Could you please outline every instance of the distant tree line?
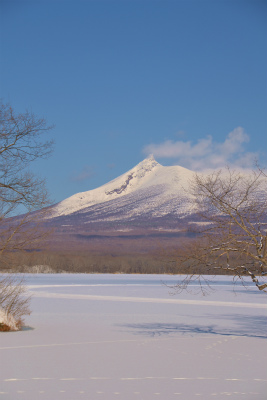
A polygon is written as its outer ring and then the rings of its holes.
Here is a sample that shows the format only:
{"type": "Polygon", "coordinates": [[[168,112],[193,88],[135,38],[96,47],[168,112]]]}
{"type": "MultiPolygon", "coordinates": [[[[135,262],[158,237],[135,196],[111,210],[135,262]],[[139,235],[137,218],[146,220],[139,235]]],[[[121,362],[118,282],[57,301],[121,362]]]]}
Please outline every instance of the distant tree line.
{"type": "MultiPolygon", "coordinates": [[[[190,263],[182,265],[172,262],[172,254],[174,254],[177,258],[177,250],[173,250],[173,253],[171,251],[151,254],[126,254],[113,256],[106,254],[100,254],[88,252],[62,252],[58,251],[22,252],[14,252],[9,255],[10,267],[8,268],[6,264],[0,264],[0,270],[6,272],[11,271],[21,273],[114,273],[137,274],[184,274],[190,272],[196,272],[196,267],[190,267],[190,263]]],[[[197,271],[201,274],[220,274],[232,275],[232,271],[226,271],[222,272],[204,265],[198,267],[197,271]]]]}

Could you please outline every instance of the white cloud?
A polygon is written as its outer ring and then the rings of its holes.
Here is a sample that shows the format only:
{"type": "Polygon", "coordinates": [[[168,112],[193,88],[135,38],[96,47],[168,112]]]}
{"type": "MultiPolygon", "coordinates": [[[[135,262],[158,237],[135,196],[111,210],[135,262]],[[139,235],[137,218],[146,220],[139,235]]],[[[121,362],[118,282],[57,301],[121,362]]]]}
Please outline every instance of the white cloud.
{"type": "Polygon", "coordinates": [[[246,151],[245,144],[249,142],[249,136],[247,135],[242,127],[238,127],[228,134],[224,142],[221,143],[214,141],[212,136],[200,139],[195,143],[188,141],[176,141],[168,140],[159,144],[151,144],[144,147],[143,152],[146,154],[153,154],[156,159],[165,158],[174,159],[175,163],[193,170],[200,170],[221,168],[227,165],[233,167],[248,168],[252,167],[258,155],[257,153],[246,151]]]}

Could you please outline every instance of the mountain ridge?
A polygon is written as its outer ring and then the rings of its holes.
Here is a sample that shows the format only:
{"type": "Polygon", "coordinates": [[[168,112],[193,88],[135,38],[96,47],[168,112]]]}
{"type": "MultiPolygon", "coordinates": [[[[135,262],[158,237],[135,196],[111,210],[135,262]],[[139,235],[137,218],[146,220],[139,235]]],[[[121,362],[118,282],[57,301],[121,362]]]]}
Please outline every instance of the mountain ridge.
{"type": "MultiPolygon", "coordinates": [[[[149,208],[151,213],[156,213],[157,209],[159,214],[165,214],[174,208],[170,203],[174,203],[175,199],[187,199],[191,196],[187,191],[190,179],[194,177],[194,172],[179,166],[173,166],[167,167],[160,165],[154,158],[152,154],[150,156],[125,173],[98,188],[84,192],[78,193],[52,206],[52,210],[50,218],[56,218],[62,216],[67,216],[79,212],[84,213],[94,206],[109,203],[108,208],[110,204],[115,202],[114,206],[119,208],[125,204],[124,196],[137,207],[136,214],[142,214],[142,209],[145,213],[149,208]],[[144,203],[147,197],[154,200],[151,204],[144,203]],[[142,197],[144,200],[142,206],[138,206],[142,197]],[[164,212],[164,203],[167,209],[164,212]],[[121,206],[118,202],[121,202],[121,206]]],[[[184,203],[183,212],[186,212],[185,207],[186,200],[184,203]]]]}

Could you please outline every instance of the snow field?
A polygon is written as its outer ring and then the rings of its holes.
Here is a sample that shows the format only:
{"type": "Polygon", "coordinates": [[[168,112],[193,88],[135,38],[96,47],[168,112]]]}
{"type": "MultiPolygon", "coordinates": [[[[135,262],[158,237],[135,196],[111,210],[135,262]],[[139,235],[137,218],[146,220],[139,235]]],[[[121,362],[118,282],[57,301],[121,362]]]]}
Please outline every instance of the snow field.
{"type": "Polygon", "coordinates": [[[266,340],[267,336],[266,298],[252,288],[247,291],[240,287],[234,293],[228,279],[222,279],[215,292],[209,297],[186,294],[173,297],[169,295],[167,287],[161,284],[164,279],[171,285],[177,277],[152,276],[76,275],[64,275],[30,275],[26,277],[33,295],[31,316],[26,319],[27,326],[22,332],[1,333],[0,350],[2,363],[0,371],[0,399],[24,400],[47,399],[59,400],[96,399],[108,400],[119,399],[128,400],[177,399],[190,400],[199,399],[264,399],[267,386],[266,360],[267,352],[266,340]]]}

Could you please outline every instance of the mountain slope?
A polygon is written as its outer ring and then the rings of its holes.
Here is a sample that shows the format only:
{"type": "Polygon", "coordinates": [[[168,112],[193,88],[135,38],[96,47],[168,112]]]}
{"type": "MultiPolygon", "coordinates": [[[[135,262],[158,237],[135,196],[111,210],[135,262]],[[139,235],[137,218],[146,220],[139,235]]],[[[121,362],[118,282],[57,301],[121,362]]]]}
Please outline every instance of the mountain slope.
{"type": "Polygon", "coordinates": [[[165,167],[156,162],[153,156],[150,156],[129,171],[104,185],[96,189],[76,194],[53,206],[51,218],[66,217],[72,217],[86,222],[131,220],[138,218],[157,218],[172,214],[179,215],[184,215],[191,212],[189,197],[187,190],[194,175],[194,172],[178,166],[165,167]]]}

